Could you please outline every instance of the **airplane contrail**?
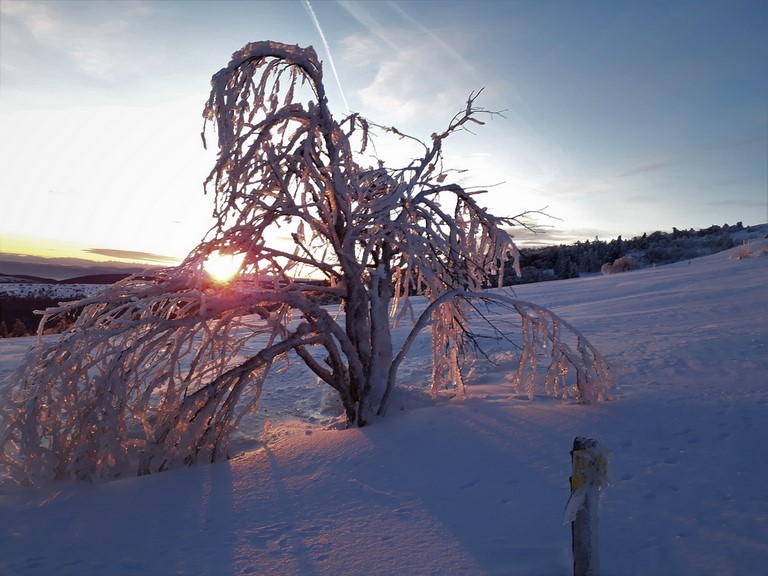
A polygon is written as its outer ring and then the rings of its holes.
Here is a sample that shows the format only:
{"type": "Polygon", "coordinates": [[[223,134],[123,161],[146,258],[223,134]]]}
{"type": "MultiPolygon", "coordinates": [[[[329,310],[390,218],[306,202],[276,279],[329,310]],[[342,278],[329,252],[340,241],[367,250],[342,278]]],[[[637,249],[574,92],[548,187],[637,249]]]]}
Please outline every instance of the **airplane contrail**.
{"type": "Polygon", "coordinates": [[[318,19],[311,5],[309,0],[303,0],[303,3],[307,11],[311,17],[323,43],[329,62],[345,107],[348,114],[351,112],[341,84],[328,43],[321,27],[318,19]]]}

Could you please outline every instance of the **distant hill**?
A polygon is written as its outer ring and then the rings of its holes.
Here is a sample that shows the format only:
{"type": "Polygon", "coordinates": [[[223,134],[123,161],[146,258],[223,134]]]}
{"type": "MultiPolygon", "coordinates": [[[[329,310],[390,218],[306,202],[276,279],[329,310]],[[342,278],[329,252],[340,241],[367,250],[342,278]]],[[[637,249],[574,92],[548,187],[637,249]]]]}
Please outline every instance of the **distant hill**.
{"type": "Polygon", "coordinates": [[[593,274],[600,274],[606,264],[610,270],[612,264],[620,259],[629,259],[634,267],[648,267],[675,263],[723,251],[747,242],[768,237],[768,224],[745,226],[740,222],[735,225],[716,225],[700,230],[679,230],[675,228],[670,232],[657,231],[628,239],[618,238],[607,241],[598,239],[566,245],[520,249],[522,277],[517,277],[513,270],[505,270],[504,285],[511,285],[572,278],[593,274]]]}
{"type": "Polygon", "coordinates": [[[58,281],[59,284],[112,284],[121,280],[131,275],[130,273],[121,272],[123,273],[103,274],[95,274],[66,279],[58,281]]]}
{"type": "Polygon", "coordinates": [[[0,274],[0,284],[10,284],[14,283],[23,284],[86,284],[99,285],[112,284],[131,275],[131,273],[124,273],[102,274],[94,274],[58,280],[52,278],[26,275],[0,274]]]}
{"type": "Polygon", "coordinates": [[[40,262],[11,260],[2,258],[5,255],[0,255],[0,282],[7,281],[3,278],[14,277],[21,279],[16,281],[55,282],[64,280],[71,281],[76,279],[77,283],[111,283],[116,280],[94,282],[79,280],[83,278],[98,277],[108,275],[123,278],[131,274],[143,272],[151,267],[127,266],[104,266],[96,265],[90,266],[58,264],[51,264],[40,262]]]}
{"type": "Polygon", "coordinates": [[[51,278],[43,278],[38,276],[6,274],[0,274],[0,283],[57,283],[58,281],[51,278]]]}

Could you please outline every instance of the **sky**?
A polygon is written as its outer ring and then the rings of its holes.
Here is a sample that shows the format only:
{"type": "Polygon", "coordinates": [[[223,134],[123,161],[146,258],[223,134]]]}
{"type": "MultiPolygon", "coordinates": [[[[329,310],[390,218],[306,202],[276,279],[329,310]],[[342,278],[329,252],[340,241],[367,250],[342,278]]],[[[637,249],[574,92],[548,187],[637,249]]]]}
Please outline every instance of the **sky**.
{"type": "MultiPolygon", "coordinates": [[[[212,197],[204,195],[202,183],[213,165],[215,151],[204,151],[200,134],[211,75],[227,64],[232,53],[251,41],[271,40],[314,47],[322,60],[331,109],[339,119],[351,111],[427,141],[432,132],[443,129],[473,91],[483,90],[476,104],[501,113],[471,132],[452,135],[444,150],[449,166],[464,170],[459,183],[489,189],[482,202],[499,216],[543,209],[535,242],[562,243],[728,223],[761,224],[768,219],[768,2],[736,0],[656,1],[320,1],[43,1],[0,0],[0,253],[165,263],[184,257],[203,237],[211,225],[212,197]]],[[[384,148],[378,152],[394,167],[400,151],[384,148]]]]}

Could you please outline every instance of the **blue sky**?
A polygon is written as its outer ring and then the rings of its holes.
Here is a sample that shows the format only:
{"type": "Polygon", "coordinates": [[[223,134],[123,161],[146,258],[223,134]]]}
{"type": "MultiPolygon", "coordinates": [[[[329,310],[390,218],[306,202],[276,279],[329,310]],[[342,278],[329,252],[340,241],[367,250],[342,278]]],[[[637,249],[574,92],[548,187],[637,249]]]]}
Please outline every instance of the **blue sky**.
{"type": "Polygon", "coordinates": [[[43,2],[0,1],[0,190],[4,207],[0,251],[109,258],[126,251],[182,258],[208,230],[211,199],[202,195],[202,182],[212,165],[212,152],[203,152],[199,133],[211,75],[228,63],[230,54],[249,41],[272,40],[315,47],[322,60],[332,108],[340,118],[348,109],[423,139],[445,126],[473,90],[484,89],[478,104],[505,113],[471,133],[460,133],[448,141],[446,155],[451,166],[468,170],[461,183],[489,187],[485,202],[495,213],[512,215],[545,207],[557,220],[540,220],[550,228],[540,239],[553,243],[719,224],[768,222],[768,3],[737,0],[678,2],[567,1],[563,0],[362,2],[314,0],[310,3],[328,43],[327,50],[304,2],[65,1],[43,2]]]}

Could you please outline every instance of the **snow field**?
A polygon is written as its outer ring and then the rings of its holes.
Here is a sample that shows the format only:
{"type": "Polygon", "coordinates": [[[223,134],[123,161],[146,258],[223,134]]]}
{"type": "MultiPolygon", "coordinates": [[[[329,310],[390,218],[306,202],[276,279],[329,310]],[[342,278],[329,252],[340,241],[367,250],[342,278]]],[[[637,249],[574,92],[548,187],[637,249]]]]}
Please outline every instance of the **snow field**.
{"type": "MultiPolygon", "coordinates": [[[[422,393],[430,373],[428,340],[419,342],[400,374],[401,391],[386,417],[363,429],[341,430],[332,410],[317,411],[324,390],[296,364],[265,385],[259,416],[252,419],[236,442],[241,455],[226,463],[101,484],[58,484],[44,490],[8,489],[0,495],[0,573],[12,575],[181,574],[348,575],[431,574],[570,575],[570,527],[562,524],[570,471],[570,448],[574,435],[597,437],[609,452],[609,486],[602,491],[600,507],[601,574],[690,576],[765,574],[768,543],[768,457],[763,444],[768,433],[768,257],[732,259],[725,253],[654,269],[516,287],[516,296],[551,308],[582,331],[611,362],[619,377],[615,401],[586,406],[537,397],[533,402],[510,393],[511,356],[500,344],[489,352],[502,363],[477,365],[468,399],[430,398],[422,393]],[[266,444],[253,440],[264,427],[266,444]]],[[[0,377],[11,373],[34,338],[0,340],[0,377]]]]}

